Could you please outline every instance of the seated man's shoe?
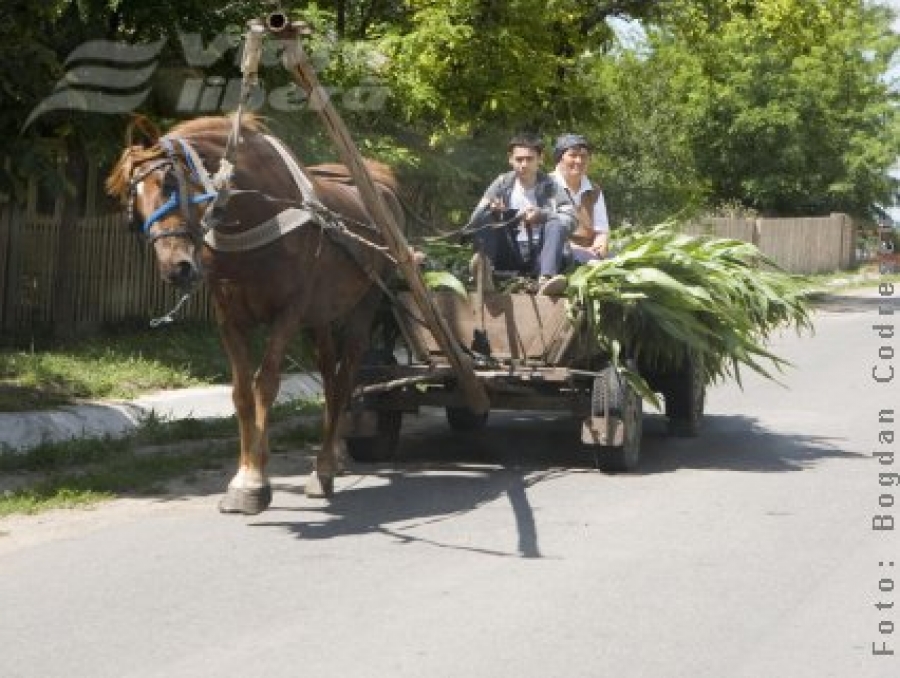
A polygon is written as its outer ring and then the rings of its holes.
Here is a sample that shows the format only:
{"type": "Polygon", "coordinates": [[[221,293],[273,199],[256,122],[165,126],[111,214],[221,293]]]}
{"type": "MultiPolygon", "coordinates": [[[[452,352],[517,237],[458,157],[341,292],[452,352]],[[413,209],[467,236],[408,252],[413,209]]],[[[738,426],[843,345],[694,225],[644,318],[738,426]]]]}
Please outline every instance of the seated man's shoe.
{"type": "Polygon", "coordinates": [[[538,293],[542,295],[551,296],[559,296],[563,294],[567,287],[567,280],[564,275],[558,274],[551,277],[547,276],[541,277],[538,293]]]}

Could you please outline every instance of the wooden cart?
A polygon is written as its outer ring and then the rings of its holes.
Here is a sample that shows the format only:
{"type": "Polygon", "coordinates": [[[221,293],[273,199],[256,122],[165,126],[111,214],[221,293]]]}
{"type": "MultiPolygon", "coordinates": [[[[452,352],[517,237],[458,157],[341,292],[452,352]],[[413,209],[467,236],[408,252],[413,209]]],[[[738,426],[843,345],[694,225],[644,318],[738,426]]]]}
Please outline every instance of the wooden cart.
{"type": "MultiPolygon", "coordinates": [[[[639,464],[642,426],[642,400],[597,348],[588,327],[570,307],[566,298],[520,293],[471,293],[467,300],[455,292],[432,292],[436,306],[457,343],[473,356],[475,373],[488,395],[491,410],[569,410],[581,425],[580,444],[595,457],[601,467],[612,472],[632,471],[639,464]]],[[[476,414],[469,409],[454,372],[408,293],[400,293],[394,306],[382,317],[376,342],[358,376],[356,394],[346,421],[345,433],[349,454],[357,461],[373,462],[392,459],[398,444],[403,415],[427,406],[444,408],[450,428],[471,431],[487,424],[488,412],[476,414]]],[[[692,359],[679,370],[667,373],[645,371],[632,363],[654,390],[662,393],[671,431],[677,435],[695,435],[703,414],[705,389],[702,366],[692,359]]]]}
{"type": "MultiPolygon", "coordinates": [[[[262,36],[269,33],[281,39],[283,63],[319,115],[410,291],[400,294],[380,323],[379,341],[374,344],[358,376],[355,395],[345,418],[344,432],[350,455],[361,462],[391,459],[397,447],[403,414],[427,406],[445,407],[451,428],[478,429],[486,424],[490,409],[537,410],[571,410],[582,422],[581,443],[602,452],[598,461],[609,470],[631,470],[637,466],[640,455],[642,401],[609,363],[608,358],[598,353],[577,314],[570,314],[565,299],[525,294],[487,293],[482,286],[466,300],[451,292],[430,294],[399,227],[381,198],[345,125],[320,82],[299,38],[309,30],[303,22],[292,22],[280,11],[250,23],[242,61],[243,78],[242,101],[249,100],[260,57],[262,36]]],[[[653,388],[663,393],[674,431],[694,434],[703,411],[703,367],[690,361],[677,373],[644,375],[653,388]]]]}

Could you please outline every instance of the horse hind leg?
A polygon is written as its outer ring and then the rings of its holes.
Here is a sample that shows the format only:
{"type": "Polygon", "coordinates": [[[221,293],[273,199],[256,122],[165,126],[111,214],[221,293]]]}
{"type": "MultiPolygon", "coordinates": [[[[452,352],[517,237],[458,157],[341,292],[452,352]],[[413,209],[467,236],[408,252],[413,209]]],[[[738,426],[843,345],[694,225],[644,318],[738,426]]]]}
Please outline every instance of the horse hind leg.
{"type": "Polygon", "coordinates": [[[341,360],[337,359],[336,341],[332,329],[326,328],[317,334],[319,360],[325,394],[325,410],[323,420],[323,442],[316,459],[316,469],[309,477],[306,487],[306,493],[308,497],[325,498],[332,497],[334,490],[334,480],[340,468],[344,442],[341,433],[342,418],[351,398],[355,375],[364,349],[367,344],[370,317],[362,315],[349,321],[341,351],[341,360]]]}
{"type": "Polygon", "coordinates": [[[339,373],[337,351],[331,327],[317,328],[315,332],[319,370],[321,374],[325,401],[323,415],[323,440],[321,448],[317,454],[315,468],[310,474],[305,487],[305,496],[313,498],[327,498],[332,496],[334,491],[334,479],[337,473],[336,457],[331,449],[332,445],[334,425],[332,423],[340,411],[335,400],[338,389],[338,379],[339,373]]]}

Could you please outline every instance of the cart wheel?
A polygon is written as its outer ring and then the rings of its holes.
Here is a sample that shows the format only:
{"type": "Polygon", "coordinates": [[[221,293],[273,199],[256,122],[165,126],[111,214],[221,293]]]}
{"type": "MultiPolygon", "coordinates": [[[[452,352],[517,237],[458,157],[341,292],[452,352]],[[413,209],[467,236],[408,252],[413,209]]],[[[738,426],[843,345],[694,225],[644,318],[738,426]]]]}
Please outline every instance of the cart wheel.
{"type": "Polygon", "coordinates": [[[451,428],[458,431],[469,431],[481,429],[485,426],[489,414],[488,410],[481,414],[476,414],[466,407],[446,407],[446,418],[451,428]]]}
{"type": "Polygon", "coordinates": [[[399,441],[402,419],[402,412],[391,410],[378,410],[376,414],[376,432],[375,436],[357,437],[349,437],[345,438],[348,454],[354,461],[364,463],[374,463],[392,460],[395,456],[399,441]]]}
{"type": "Polygon", "coordinates": [[[706,377],[701,357],[692,354],[688,357],[685,367],[674,376],[670,387],[664,394],[666,405],[665,411],[669,421],[668,429],[671,435],[682,437],[694,437],[698,435],[702,421],[705,407],[706,377]]]}
{"type": "Polygon", "coordinates": [[[621,444],[600,446],[600,452],[598,456],[598,464],[605,471],[610,473],[629,472],[636,469],[640,460],[640,449],[642,433],[642,402],[640,396],[625,382],[613,367],[605,369],[603,375],[594,380],[592,396],[592,415],[601,417],[606,410],[605,402],[608,397],[610,419],[607,431],[607,440],[615,440],[613,419],[620,419],[622,425],[621,444]]]}

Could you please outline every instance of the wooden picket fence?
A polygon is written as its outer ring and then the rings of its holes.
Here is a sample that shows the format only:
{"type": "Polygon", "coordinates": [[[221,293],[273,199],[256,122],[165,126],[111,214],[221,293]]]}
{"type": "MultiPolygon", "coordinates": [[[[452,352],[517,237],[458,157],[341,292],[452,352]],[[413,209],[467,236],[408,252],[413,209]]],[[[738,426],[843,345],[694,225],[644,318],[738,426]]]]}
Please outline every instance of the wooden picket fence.
{"type": "MultiPolygon", "coordinates": [[[[6,336],[54,330],[54,320],[60,312],[68,313],[75,333],[90,332],[105,324],[129,321],[146,322],[169,311],[179,299],[178,291],[160,281],[154,258],[148,247],[126,226],[124,216],[119,213],[77,220],[70,286],[68,298],[75,308],[61,309],[54,296],[59,266],[59,217],[28,216],[0,202],[0,327],[6,336]]],[[[850,268],[854,263],[855,230],[851,219],[842,213],[820,218],[792,219],[704,219],[685,226],[686,231],[739,239],[754,243],[767,255],[786,270],[797,273],[830,272],[850,268]]],[[[213,315],[206,290],[201,286],[179,313],[180,319],[209,321],[213,315]]]]}
{"type": "Polygon", "coordinates": [[[718,237],[731,238],[753,243],[767,256],[786,271],[799,274],[827,273],[848,269],[855,265],[856,229],[852,219],[846,214],[835,213],[825,217],[803,218],[769,218],[761,219],[739,218],[704,218],[686,225],[684,231],[694,234],[707,233],[718,237]]]}
{"type": "MultiPolygon", "coordinates": [[[[7,210],[5,215],[0,204],[0,261],[5,265],[0,279],[0,318],[4,334],[20,334],[52,329],[55,316],[61,312],[69,314],[75,331],[79,333],[95,329],[105,324],[127,321],[145,321],[165,314],[179,300],[179,292],[161,281],[152,252],[127,226],[123,215],[116,214],[80,219],[74,226],[77,230],[72,258],[71,294],[67,295],[74,308],[60,309],[54,293],[59,259],[59,219],[17,216],[15,210],[7,210]]],[[[180,311],[178,317],[193,320],[209,320],[213,316],[206,289],[201,286],[180,311]]]]}

